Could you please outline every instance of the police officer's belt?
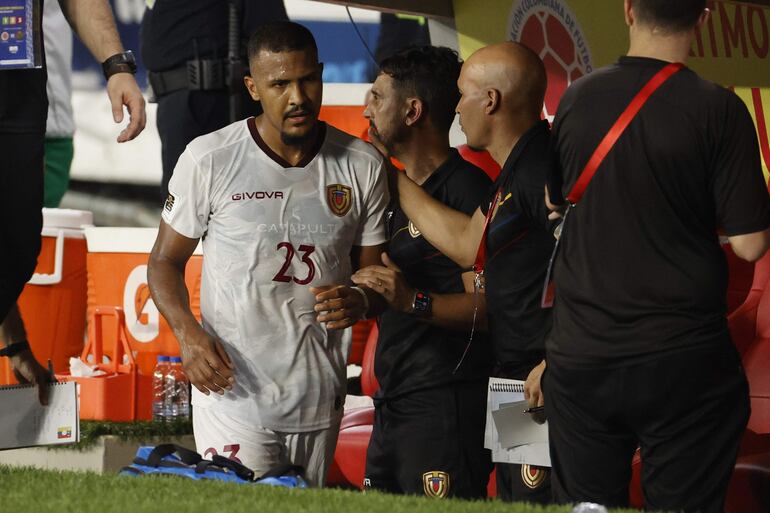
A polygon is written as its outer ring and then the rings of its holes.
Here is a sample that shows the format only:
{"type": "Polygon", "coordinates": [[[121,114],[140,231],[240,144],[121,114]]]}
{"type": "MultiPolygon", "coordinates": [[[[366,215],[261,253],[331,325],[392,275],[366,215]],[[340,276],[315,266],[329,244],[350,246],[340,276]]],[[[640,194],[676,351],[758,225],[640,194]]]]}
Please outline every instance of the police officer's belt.
{"type": "Polygon", "coordinates": [[[224,62],[220,60],[207,59],[188,61],[186,65],[175,69],[159,72],[148,72],[148,79],[156,98],[182,89],[197,90],[220,90],[226,87],[224,62]]]}

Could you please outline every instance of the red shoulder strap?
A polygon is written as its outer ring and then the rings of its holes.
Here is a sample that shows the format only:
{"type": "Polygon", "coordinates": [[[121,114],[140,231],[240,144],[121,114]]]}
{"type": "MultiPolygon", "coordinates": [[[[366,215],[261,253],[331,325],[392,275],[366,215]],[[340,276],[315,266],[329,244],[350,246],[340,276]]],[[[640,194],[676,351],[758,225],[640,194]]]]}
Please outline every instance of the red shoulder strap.
{"type": "Polygon", "coordinates": [[[489,225],[500,199],[501,194],[501,190],[498,190],[495,195],[487,213],[477,254],[473,267],[473,271],[477,274],[481,274],[484,270],[486,259],[486,244],[489,225]]]}
{"type": "Polygon", "coordinates": [[[578,203],[594,175],[619,138],[654,92],[673,75],[685,66],[681,63],[670,63],[654,75],[650,80],[634,98],[609,131],[596,149],[573,187],[567,196],[567,200],[573,206],[578,203]]]}

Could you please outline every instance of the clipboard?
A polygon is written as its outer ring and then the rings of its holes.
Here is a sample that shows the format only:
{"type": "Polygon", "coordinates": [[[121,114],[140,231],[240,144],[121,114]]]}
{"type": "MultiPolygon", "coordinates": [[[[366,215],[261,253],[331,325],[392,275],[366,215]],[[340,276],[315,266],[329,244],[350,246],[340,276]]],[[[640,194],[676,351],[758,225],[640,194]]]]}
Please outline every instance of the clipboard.
{"type": "Polygon", "coordinates": [[[79,409],[76,382],[71,382],[49,383],[49,405],[43,406],[39,403],[37,388],[33,385],[20,385],[0,387],[0,446],[0,450],[47,445],[54,445],[75,443],[80,440],[79,409]]]}
{"type": "Polygon", "coordinates": [[[551,467],[547,428],[547,422],[541,425],[534,422],[530,415],[522,413],[528,406],[524,398],[524,381],[499,378],[489,378],[485,435],[485,448],[490,449],[492,453],[492,461],[502,463],[527,464],[545,467],[551,467]]]}

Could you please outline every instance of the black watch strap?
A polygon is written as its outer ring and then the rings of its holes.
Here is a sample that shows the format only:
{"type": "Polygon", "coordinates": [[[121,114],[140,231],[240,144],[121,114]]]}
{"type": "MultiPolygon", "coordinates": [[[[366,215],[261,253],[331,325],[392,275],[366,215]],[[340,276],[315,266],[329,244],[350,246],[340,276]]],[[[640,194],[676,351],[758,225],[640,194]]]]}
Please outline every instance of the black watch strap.
{"type": "Polygon", "coordinates": [[[25,340],[25,341],[14,343],[7,346],[0,350],[0,357],[12,357],[23,351],[31,349],[30,348],[29,342],[25,340]]]}
{"type": "Polygon", "coordinates": [[[111,56],[102,63],[102,67],[104,75],[107,80],[113,75],[117,73],[128,73],[135,74],[137,70],[136,61],[133,54],[129,49],[127,51],[111,56]]]}

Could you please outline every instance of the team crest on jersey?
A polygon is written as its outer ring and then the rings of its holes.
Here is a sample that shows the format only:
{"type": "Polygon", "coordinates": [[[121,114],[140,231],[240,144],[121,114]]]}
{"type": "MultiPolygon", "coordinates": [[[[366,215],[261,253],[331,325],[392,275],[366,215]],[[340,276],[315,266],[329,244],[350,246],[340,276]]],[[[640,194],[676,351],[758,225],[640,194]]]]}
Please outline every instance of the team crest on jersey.
{"type": "Polygon", "coordinates": [[[529,489],[536,489],[542,485],[545,481],[547,476],[547,470],[527,464],[523,464],[521,467],[521,476],[524,483],[529,489]]]}
{"type": "Polygon", "coordinates": [[[408,226],[408,231],[412,238],[417,238],[421,236],[421,233],[413,223],[410,219],[408,226]]]}
{"type": "Polygon", "coordinates": [[[332,212],[337,216],[342,217],[346,215],[352,206],[352,191],[351,187],[339,184],[327,185],[327,202],[332,212]]]}
{"type": "Polygon", "coordinates": [[[423,486],[425,495],[432,498],[444,498],[448,495],[450,488],[450,477],[446,472],[440,471],[428,471],[423,474],[423,486]]]}

